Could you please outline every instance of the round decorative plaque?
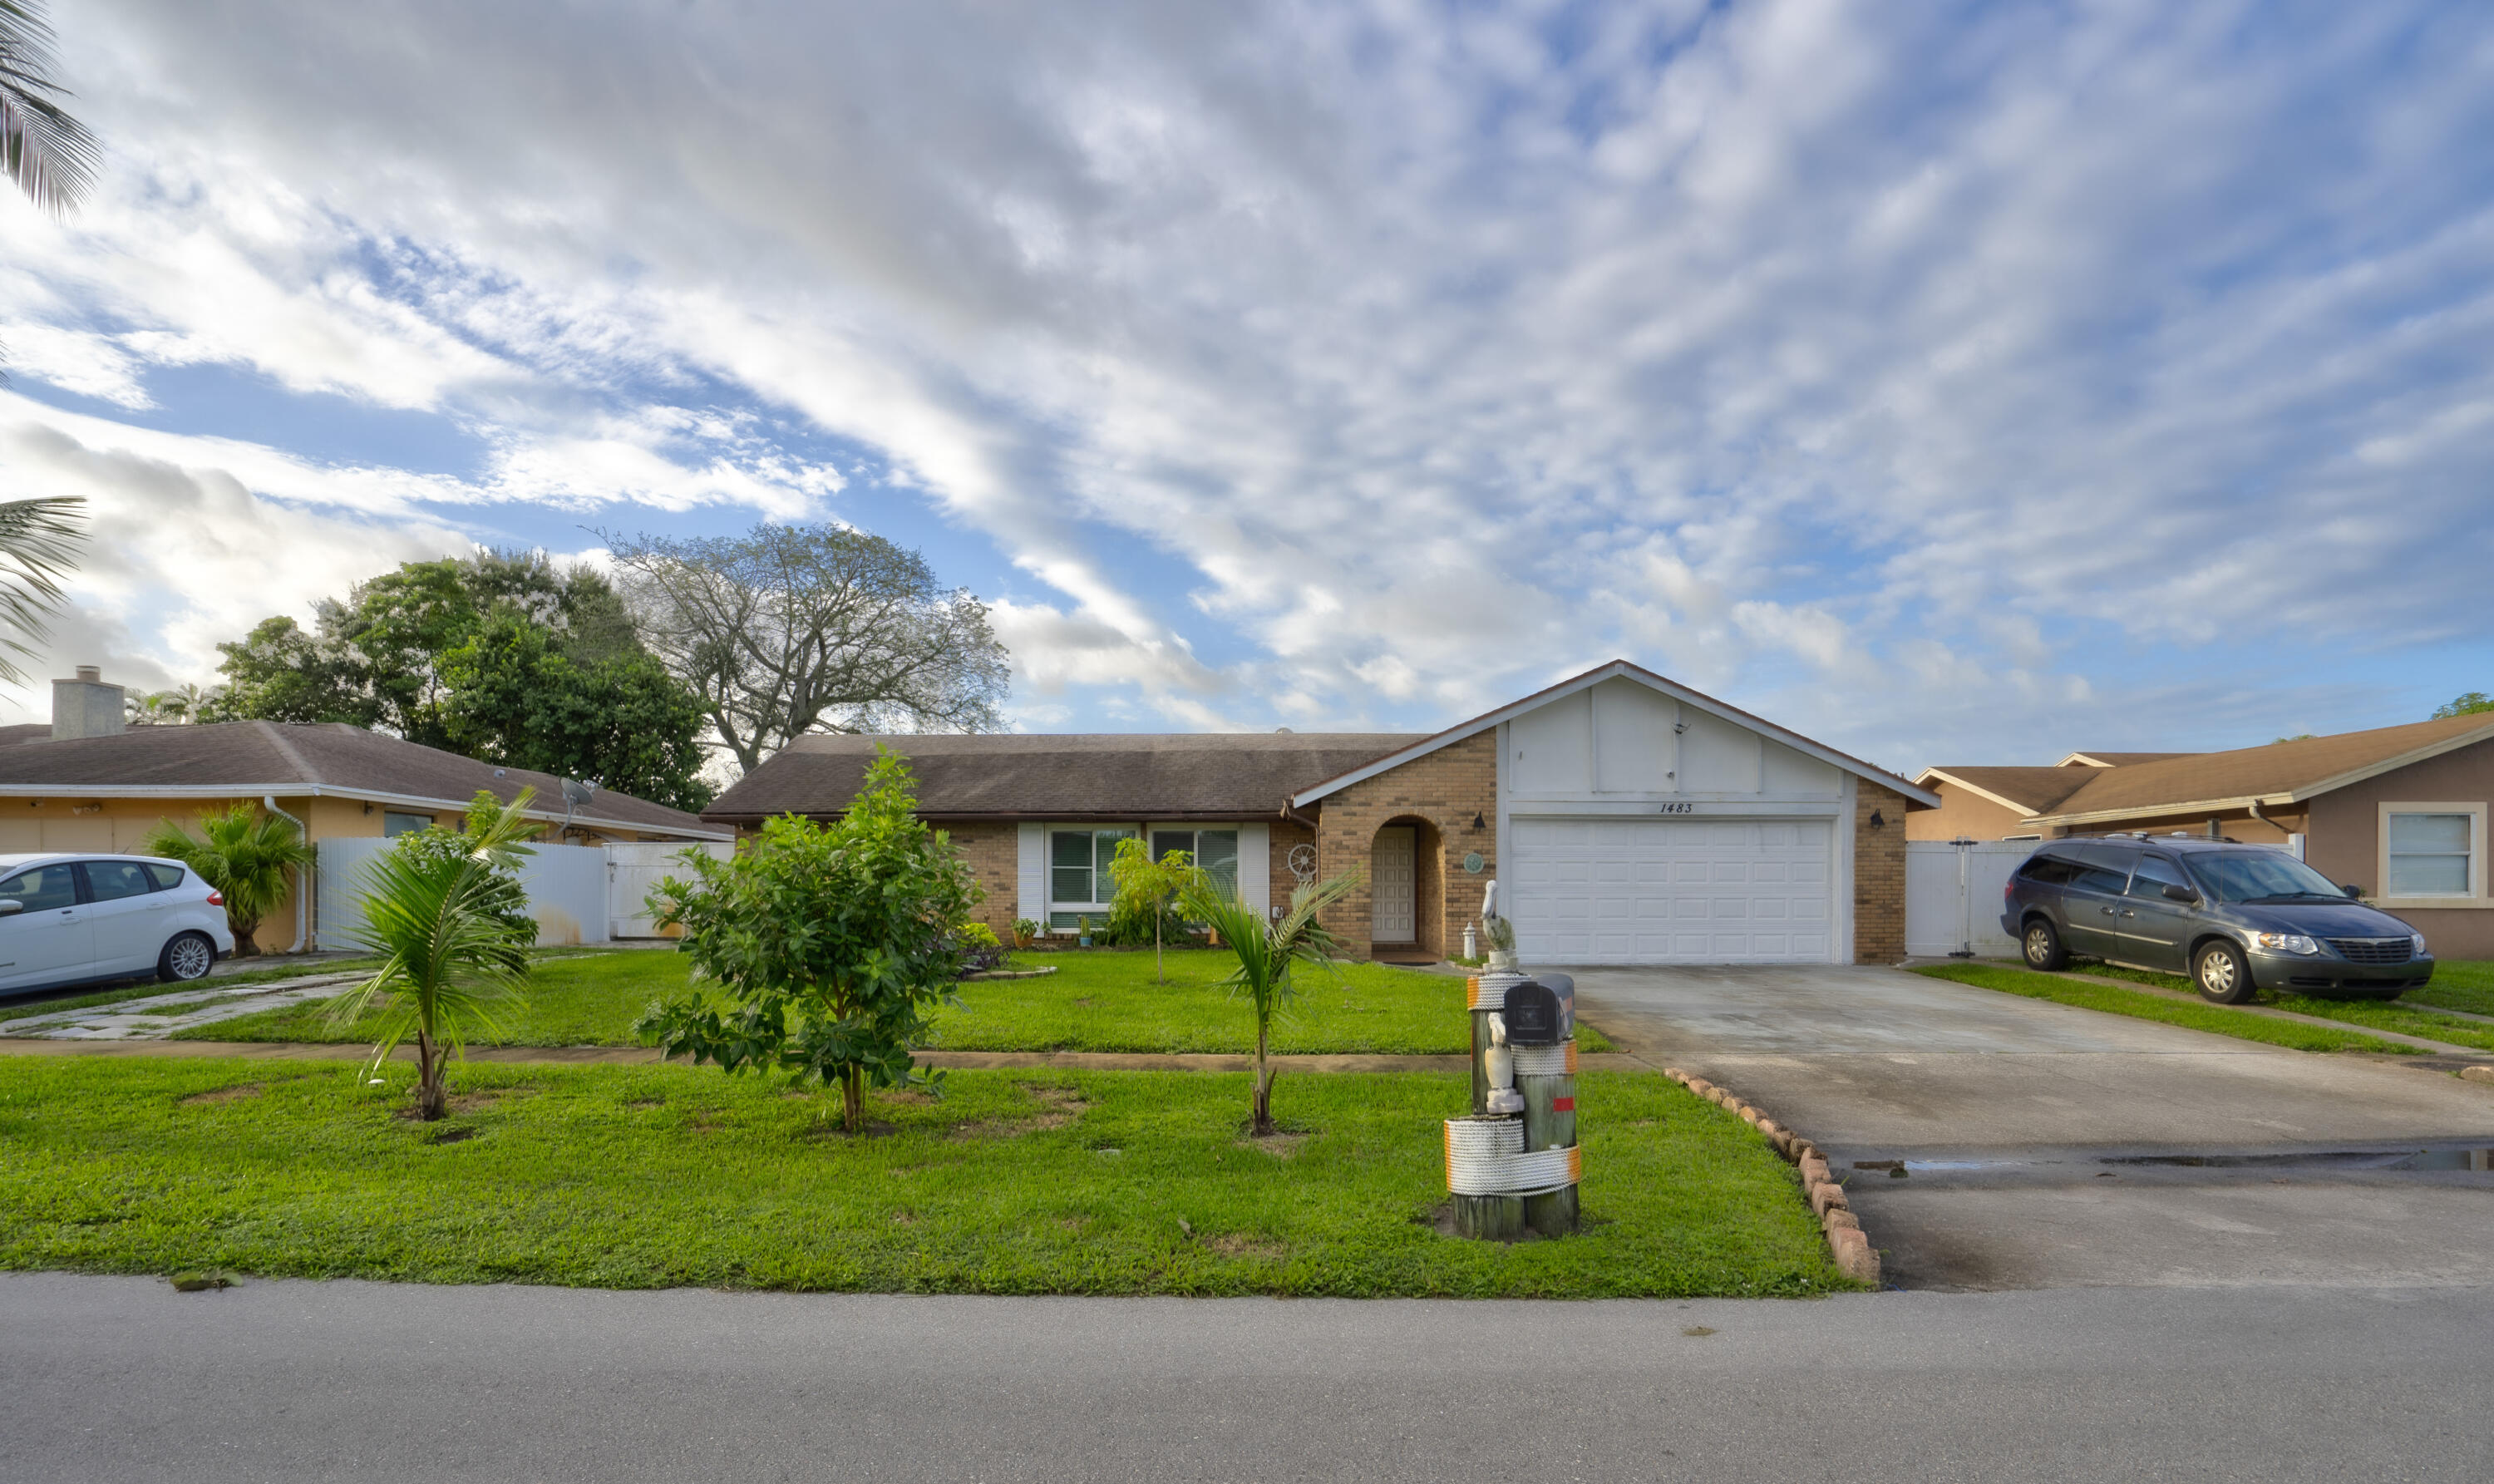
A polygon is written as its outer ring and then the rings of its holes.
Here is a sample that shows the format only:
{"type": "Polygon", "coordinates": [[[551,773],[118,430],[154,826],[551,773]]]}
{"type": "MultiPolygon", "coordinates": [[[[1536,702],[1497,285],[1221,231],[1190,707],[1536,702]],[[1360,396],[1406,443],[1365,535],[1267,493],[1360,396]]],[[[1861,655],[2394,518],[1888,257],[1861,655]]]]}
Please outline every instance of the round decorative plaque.
{"type": "Polygon", "coordinates": [[[1472,852],[1465,856],[1462,863],[1463,868],[1467,873],[1476,875],[1482,872],[1485,863],[1482,856],[1477,852],[1472,852]]]}

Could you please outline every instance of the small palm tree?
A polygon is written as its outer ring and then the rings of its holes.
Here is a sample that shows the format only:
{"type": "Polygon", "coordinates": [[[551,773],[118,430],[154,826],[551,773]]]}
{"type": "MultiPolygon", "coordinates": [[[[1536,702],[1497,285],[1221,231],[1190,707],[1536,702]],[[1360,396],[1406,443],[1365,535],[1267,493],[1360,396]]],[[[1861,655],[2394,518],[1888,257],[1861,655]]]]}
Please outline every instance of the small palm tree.
{"type": "Polygon", "coordinates": [[[222,895],[239,957],[259,954],[256,928],[288,895],[313,864],[316,857],[291,821],[245,802],[221,812],[201,814],[199,838],[167,819],[142,841],[142,853],[181,862],[222,895]]]}
{"type": "Polygon", "coordinates": [[[471,807],[465,831],[451,837],[461,849],[440,849],[427,831],[407,837],[365,868],[364,924],[352,937],[383,960],[373,976],[342,998],[331,1011],[332,1024],[349,1024],[387,994],[391,1013],[374,1048],[371,1069],[377,1071],[398,1045],[412,1035],[418,1058],[417,1118],[432,1122],[446,1112],[445,1065],[449,1054],[462,1052],[471,1032],[491,1029],[494,1006],[516,992],[528,974],[527,947],[533,930],[523,930],[511,921],[509,867],[531,851],[524,842],[538,831],[521,817],[533,793],[524,789],[506,808],[471,807]]]}
{"type": "Polygon", "coordinates": [[[1319,914],[1359,885],[1360,873],[1354,869],[1321,883],[1299,887],[1293,894],[1289,912],[1269,922],[1261,911],[1238,896],[1224,898],[1201,881],[1184,897],[1184,909],[1192,919],[1208,924],[1236,957],[1237,965],[1223,983],[1234,993],[1248,997],[1256,1018],[1256,1069],[1251,1109],[1251,1133],[1262,1137],[1274,1132],[1270,1104],[1274,1071],[1268,1063],[1270,1022],[1281,1004],[1294,995],[1293,973],[1300,963],[1325,964],[1332,958],[1336,941],[1319,921],[1319,914]]]}

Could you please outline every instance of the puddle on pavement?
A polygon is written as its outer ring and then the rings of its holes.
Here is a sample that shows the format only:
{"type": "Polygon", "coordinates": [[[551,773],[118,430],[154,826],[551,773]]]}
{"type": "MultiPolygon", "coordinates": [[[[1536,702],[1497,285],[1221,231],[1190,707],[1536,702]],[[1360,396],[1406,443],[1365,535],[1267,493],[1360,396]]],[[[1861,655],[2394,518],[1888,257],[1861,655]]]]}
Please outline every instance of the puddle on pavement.
{"type": "Polygon", "coordinates": [[[2152,1155],[2068,1160],[2037,1159],[1962,1160],[1876,1160],[1853,1162],[1854,1170],[1902,1178],[1914,1173],[2025,1169],[2058,1166],[2095,1166],[2170,1167],[2386,1170],[2396,1171],[2494,1171],[2494,1147],[2431,1147],[2385,1150],[2304,1152],[2266,1154],[2152,1155]]]}

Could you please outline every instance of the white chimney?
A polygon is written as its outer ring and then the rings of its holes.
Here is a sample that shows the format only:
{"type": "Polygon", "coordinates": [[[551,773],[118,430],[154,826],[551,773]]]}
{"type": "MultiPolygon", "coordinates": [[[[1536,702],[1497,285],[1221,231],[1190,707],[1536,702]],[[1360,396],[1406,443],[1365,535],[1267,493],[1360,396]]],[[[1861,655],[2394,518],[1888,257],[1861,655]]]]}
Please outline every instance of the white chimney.
{"type": "Polygon", "coordinates": [[[76,665],[75,679],[52,681],[52,740],[68,740],[117,735],[125,730],[125,694],[123,686],[102,681],[100,666],[76,665]]]}

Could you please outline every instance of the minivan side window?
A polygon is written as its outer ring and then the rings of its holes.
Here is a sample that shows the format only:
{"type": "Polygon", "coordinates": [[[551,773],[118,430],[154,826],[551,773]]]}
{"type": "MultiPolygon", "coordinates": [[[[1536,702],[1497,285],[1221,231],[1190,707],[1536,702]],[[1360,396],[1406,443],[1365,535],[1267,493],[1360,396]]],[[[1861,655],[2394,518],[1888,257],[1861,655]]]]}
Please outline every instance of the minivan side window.
{"type": "Polygon", "coordinates": [[[2077,869],[2075,863],[2060,857],[2039,854],[2029,859],[2021,868],[2018,874],[2023,879],[2042,885],[2066,885],[2073,879],[2077,869]]]}
{"type": "Polygon", "coordinates": [[[2085,845],[2078,848],[2079,872],[2073,884],[2080,889],[2118,895],[2123,893],[2136,852],[2126,847],[2104,845],[2085,845]]]}
{"type": "Polygon", "coordinates": [[[2137,863],[2127,894],[2140,897],[2162,898],[2164,888],[2169,885],[2190,886],[2179,866],[2169,859],[2153,854],[2143,854],[2137,863]]]}

